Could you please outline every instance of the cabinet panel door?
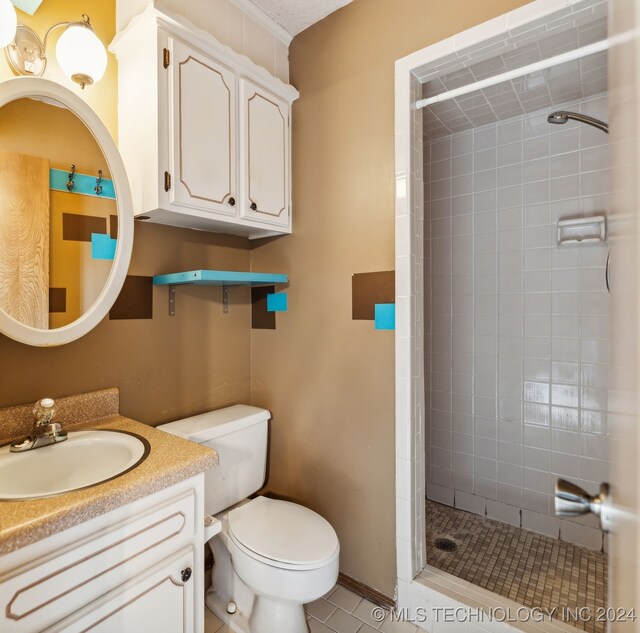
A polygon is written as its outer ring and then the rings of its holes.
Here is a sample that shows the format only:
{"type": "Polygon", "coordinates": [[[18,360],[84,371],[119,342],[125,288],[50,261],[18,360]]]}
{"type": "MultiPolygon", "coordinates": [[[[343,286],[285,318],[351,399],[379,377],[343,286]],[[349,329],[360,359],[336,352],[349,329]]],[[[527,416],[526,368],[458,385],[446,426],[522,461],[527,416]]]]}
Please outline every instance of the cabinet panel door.
{"type": "Polygon", "coordinates": [[[248,81],[240,79],[240,145],[242,154],[241,167],[241,216],[253,220],[281,226],[289,226],[289,164],[290,144],[289,107],[286,103],[248,81]]]}
{"type": "Polygon", "coordinates": [[[186,581],[182,581],[182,571],[189,568],[193,571],[194,561],[193,549],[188,548],[171,557],[161,564],[133,579],[125,585],[63,622],[49,629],[50,632],[81,633],[89,632],[96,633],[139,633],[143,631],[153,631],[153,633],[193,633],[195,624],[194,599],[195,584],[193,575],[186,581]]]}
{"type": "Polygon", "coordinates": [[[234,204],[236,180],[235,76],[229,69],[194,51],[177,40],[172,40],[172,53],[170,65],[171,104],[171,154],[172,158],[170,200],[174,205],[221,213],[232,216],[237,214],[234,204]]]}
{"type": "Polygon", "coordinates": [[[159,560],[164,560],[174,552],[194,539],[196,506],[197,499],[193,490],[186,490],[174,498],[146,512],[139,513],[133,512],[131,518],[116,523],[83,538],[74,547],[64,546],[59,554],[55,550],[34,564],[30,563],[22,566],[0,585],[0,632],[5,633],[21,633],[29,631],[40,631],[62,618],[99,600],[104,594],[121,586],[130,578],[141,574],[159,560]]]}

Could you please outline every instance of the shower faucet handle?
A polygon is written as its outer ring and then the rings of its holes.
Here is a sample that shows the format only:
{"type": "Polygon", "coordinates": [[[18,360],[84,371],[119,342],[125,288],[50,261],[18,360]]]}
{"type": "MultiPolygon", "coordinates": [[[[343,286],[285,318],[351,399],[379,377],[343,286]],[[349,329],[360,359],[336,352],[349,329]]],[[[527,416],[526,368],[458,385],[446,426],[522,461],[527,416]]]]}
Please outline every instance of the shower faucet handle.
{"type": "Polygon", "coordinates": [[[592,513],[600,518],[600,526],[603,531],[609,531],[610,525],[609,490],[609,484],[605,482],[601,483],[598,495],[593,496],[572,482],[560,478],[556,481],[555,490],[555,514],[559,517],[573,517],[592,513]]]}

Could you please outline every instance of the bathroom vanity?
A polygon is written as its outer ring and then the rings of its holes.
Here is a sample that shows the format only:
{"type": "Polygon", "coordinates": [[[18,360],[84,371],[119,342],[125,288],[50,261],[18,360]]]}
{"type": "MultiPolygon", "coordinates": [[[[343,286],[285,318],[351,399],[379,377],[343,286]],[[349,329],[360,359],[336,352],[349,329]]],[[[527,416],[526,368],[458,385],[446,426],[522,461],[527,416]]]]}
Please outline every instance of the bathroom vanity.
{"type": "MultiPolygon", "coordinates": [[[[58,495],[38,499],[0,501],[0,630],[6,633],[105,631],[121,633],[147,631],[157,633],[202,632],[204,624],[203,581],[203,543],[219,530],[219,524],[204,514],[203,484],[205,471],[217,463],[217,454],[213,451],[112,413],[89,423],[89,428],[134,433],[149,442],[148,456],[133,469],[104,483],[58,495]]],[[[35,465],[40,451],[58,448],[54,446],[32,451],[35,465]]],[[[117,390],[96,393],[110,395],[117,403],[117,390]]],[[[66,430],[75,431],[88,426],[72,424],[66,430]]],[[[3,415],[0,411],[0,430],[3,425],[3,415]]]]}

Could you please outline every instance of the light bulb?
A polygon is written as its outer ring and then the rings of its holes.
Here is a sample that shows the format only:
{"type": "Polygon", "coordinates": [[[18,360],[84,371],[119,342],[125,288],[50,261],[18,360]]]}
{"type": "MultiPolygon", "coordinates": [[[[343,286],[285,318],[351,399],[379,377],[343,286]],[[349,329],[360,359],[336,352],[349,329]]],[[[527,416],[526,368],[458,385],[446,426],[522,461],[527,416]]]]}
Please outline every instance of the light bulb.
{"type": "Polygon", "coordinates": [[[74,81],[83,87],[97,82],[103,77],[107,64],[107,54],[104,46],[89,24],[85,23],[73,23],[68,26],[57,41],[56,48],[56,55],[58,63],[65,74],[74,81]]]}
{"type": "Polygon", "coordinates": [[[15,36],[17,24],[17,16],[13,5],[10,0],[0,0],[0,48],[5,47],[13,41],[15,36]]]}

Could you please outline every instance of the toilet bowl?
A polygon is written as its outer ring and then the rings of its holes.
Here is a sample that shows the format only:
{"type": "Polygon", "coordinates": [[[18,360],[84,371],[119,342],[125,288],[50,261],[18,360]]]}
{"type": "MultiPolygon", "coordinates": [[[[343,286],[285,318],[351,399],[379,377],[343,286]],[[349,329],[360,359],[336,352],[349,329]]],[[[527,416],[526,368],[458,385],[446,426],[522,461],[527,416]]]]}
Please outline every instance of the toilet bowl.
{"type": "MultiPolygon", "coordinates": [[[[239,582],[243,583],[248,591],[240,591],[236,582],[233,592],[218,584],[219,575],[214,572],[211,594],[219,594],[208,603],[216,614],[232,626],[235,620],[239,626],[233,630],[255,633],[306,633],[307,629],[303,605],[319,598],[330,590],[338,579],[339,545],[333,527],[319,515],[297,504],[260,497],[222,515],[222,533],[211,541],[220,540],[228,552],[233,570],[239,582]],[[227,606],[230,601],[234,602],[241,617],[227,614],[227,606]]],[[[215,557],[216,547],[211,547],[215,557]]]]}
{"type": "Polygon", "coordinates": [[[262,486],[266,470],[266,426],[270,415],[268,411],[245,405],[238,405],[159,426],[158,428],[216,449],[220,457],[220,464],[205,475],[205,511],[216,516],[222,522],[222,531],[208,542],[214,557],[211,586],[206,597],[207,607],[233,630],[239,633],[308,633],[303,605],[322,597],[333,587],[338,577],[339,561],[339,544],[337,536],[331,525],[317,513],[296,503],[259,496],[250,500],[246,498],[262,486]]]}

